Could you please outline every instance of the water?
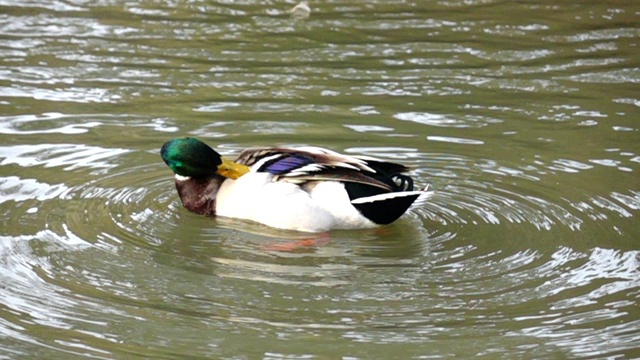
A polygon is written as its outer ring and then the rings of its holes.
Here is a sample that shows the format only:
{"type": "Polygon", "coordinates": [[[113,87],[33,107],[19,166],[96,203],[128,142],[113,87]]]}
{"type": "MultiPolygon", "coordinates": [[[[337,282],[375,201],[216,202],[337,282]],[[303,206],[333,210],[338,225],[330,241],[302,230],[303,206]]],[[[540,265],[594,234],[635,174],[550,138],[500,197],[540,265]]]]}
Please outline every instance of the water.
{"type": "Polygon", "coordinates": [[[412,3],[379,1],[311,2],[311,17],[293,20],[288,13],[294,2],[34,1],[0,3],[0,358],[472,358],[640,358],[640,225],[639,64],[640,8],[634,1],[555,4],[551,2],[429,1],[412,3]],[[167,138],[196,135],[230,156],[251,145],[317,145],[352,154],[371,155],[412,165],[417,185],[432,184],[437,191],[429,203],[417,208],[391,226],[372,230],[331,232],[328,236],[285,232],[238,220],[205,218],[181,209],[169,170],[162,163],[157,151],[167,138]],[[273,245],[317,237],[324,244],[292,252],[272,251],[273,245]]]}

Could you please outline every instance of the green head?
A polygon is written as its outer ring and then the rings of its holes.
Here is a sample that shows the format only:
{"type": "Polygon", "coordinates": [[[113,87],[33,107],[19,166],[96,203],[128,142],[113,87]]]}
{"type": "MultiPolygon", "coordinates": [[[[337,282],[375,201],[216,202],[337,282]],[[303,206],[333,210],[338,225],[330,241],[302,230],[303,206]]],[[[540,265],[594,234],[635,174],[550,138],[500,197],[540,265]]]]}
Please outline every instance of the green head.
{"type": "Polygon", "coordinates": [[[168,166],[174,173],[182,176],[197,177],[215,175],[223,161],[220,154],[204,143],[194,138],[178,138],[167,141],[163,146],[160,152],[161,157],[168,166]]]}

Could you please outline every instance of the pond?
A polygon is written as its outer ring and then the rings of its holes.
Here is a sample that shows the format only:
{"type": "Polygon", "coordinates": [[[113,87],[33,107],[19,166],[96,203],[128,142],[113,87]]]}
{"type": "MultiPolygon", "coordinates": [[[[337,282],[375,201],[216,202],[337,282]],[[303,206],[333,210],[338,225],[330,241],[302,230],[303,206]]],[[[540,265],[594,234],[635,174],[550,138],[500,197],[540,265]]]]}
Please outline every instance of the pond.
{"type": "Polygon", "coordinates": [[[640,63],[640,3],[632,1],[567,3],[466,0],[409,1],[311,1],[309,16],[291,16],[292,1],[30,0],[0,2],[0,358],[324,359],[417,358],[640,358],[640,63]],[[198,137],[229,158],[254,145],[315,145],[350,154],[372,156],[409,165],[415,184],[435,188],[434,196],[389,226],[365,230],[334,231],[321,235],[278,230],[245,221],[201,216],[183,209],[174,187],[173,176],[158,154],[167,139],[184,136],[198,137]],[[276,251],[272,245],[322,237],[324,241],[292,251],[276,251]]]}

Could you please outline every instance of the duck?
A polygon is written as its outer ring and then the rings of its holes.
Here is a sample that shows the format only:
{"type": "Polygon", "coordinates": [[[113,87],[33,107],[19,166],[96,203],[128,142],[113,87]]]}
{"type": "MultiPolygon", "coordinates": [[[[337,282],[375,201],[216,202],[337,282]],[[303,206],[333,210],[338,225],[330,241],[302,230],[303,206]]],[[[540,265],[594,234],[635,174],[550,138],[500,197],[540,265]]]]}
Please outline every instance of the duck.
{"type": "Polygon", "coordinates": [[[315,233],[339,229],[365,229],[391,224],[407,212],[411,206],[424,200],[433,192],[428,186],[415,191],[413,179],[405,173],[411,169],[404,165],[367,156],[357,156],[345,155],[325,148],[309,146],[295,147],[254,147],[243,150],[235,161],[224,158],[210,146],[193,137],[169,139],[161,148],[160,154],[164,162],[175,175],[175,186],[183,207],[192,212],[199,214],[248,220],[275,228],[315,233]]]}

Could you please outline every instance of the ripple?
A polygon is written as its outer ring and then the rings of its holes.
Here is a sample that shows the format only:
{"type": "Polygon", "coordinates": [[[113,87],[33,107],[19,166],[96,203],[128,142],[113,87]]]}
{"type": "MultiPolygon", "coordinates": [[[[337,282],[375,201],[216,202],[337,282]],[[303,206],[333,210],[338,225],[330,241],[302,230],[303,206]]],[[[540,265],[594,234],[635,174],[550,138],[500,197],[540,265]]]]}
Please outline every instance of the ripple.
{"type": "Polygon", "coordinates": [[[121,149],[106,149],[84,145],[66,144],[39,144],[37,145],[27,145],[5,146],[0,146],[0,158],[3,158],[0,165],[16,164],[23,167],[41,166],[48,167],[56,167],[63,166],[65,170],[72,170],[85,167],[97,169],[106,169],[116,166],[108,161],[113,157],[129,152],[129,150],[121,149]]]}
{"type": "Polygon", "coordinates": [[[435,126],[450,127],[468,127],[469,125],[461,121],[454,119],[448,118],[445,116],[440,114],[418,113],[401,113],[394,116],[397,119],[407,121],[411,121],[427,125],[435,126]]]}
{"type": "MultiPolygon", "coordinates": [[[[45,9],[63,12],[74,11],[82,11],[85,9],[60,1],[51,1],[47,2],[35,1],[25,1],[20,3],[18,7],[23,8],[36,8],[45,9]]],[[[9,1],[0,1],[0,6],[6,6],[8,7],[17,5],[9,1]]]]}
{"type": "Polygon", "coordinates": [[[221,276],[252,280],[253,281],[264,281],[272,283],[287,284],[292,285],[301,284],[317,286],[336,286],[348,284],[349,280],[340,280],[340,278],[348,278],[349,274],[358,267],[341,264],[322,264],[319,266],[306,266],[284,265],[254,261],[247,261],[224,258],[214,258],[213,261],[221,266],[218,273],[221,276]]]}
{"type": "MultiPolygon", "coordinates": [[[[549,230],[558,225],[564,226],[573,231],[584,231],[584,226],[594,220],[608,220],[613,214],[628,219],[639,206],[637,191],[632,190],[627,194],[616,192],[601,196],[582,197],[580,201],[572,201],[567,198],[573,196],[563,192],[558,188],[552,190],[541,187],[546,177],[551,176],[535,166],[524,166],[512,167],[494,162],[456,156],[414,153],[408,158],[421,159],[429,159],[431,167],[417,170],[416,177],[432,183],[436,192],[424,206],[413,210],[421,216],[444,225],[457,224],[530,224],[539,230],[549,230]],[[492,179],[479,179],[483,173],[493,175],[492,179]],[[526,194],[521,191],[524,187],[528,189],[526,194]],[[554,202],[552,198],[559,199],[554,202]]],[[[550,169],[572,174],[593,170],[593,166],[576,161],[562,159],[554,162],[550,169]]]]}
{"type": "Polygon", "coordinates": [[[80,217],[69,226],[81,228],[83,223],[87,221],[98,224],[93,231],[98,241],[104,241],[108,243],[118,243],[129,242],[140,246],[161,245],[163,233],[169,232],[174,228],[175,214],[171,209],[175,211],[177,207],[173,186],[169,185],[171,178],[165,179],[159,174],[167,174],[161,166],[156,165],[130,168],[119,172],[113,172],[108,176],[99,179],[73,188],[74,198],[81,200],[83,205],[77,212],[89,215],[80,217]]]}
{"type": "Polygon", "coordinates": [[[560,36],[553,36],[546,38],[555,41],[560,41],[572,43],[575,42],[583,42],[599,40],[613,40],[621,38],[629,38],[638,37],[640,34],[640,30],[631,27],[627,28],[621,27],[623,28],[594,30],[573,35],[558,37],[560,36]]]}
{"type": "Polygon", "coordinates": [[[87,88],[74,87],[60,88],[54,90],[25,86],[20,87],[15,86],[13,87],[0,87],[0,91],[7,97],[12,98],[31,98],[35,100],[41,100],[65,102],[94,103],[115,102],[120,99],[120,95],[112,94],[110,90],[103,89],[87,88]]]}
{"type": "Polygon", "coordinates": [[[382,126],[372,125],[361,125],[349,124],[345,124],[344,126],[357,132],[386,132],[393,131],[393,128],[386,127],[382,126]]]}
{"type": "Polygon", "coordinates": [[[484,144],[484,141],[471,139],[460,138],[456,137],[438,136],[429,135],[428,137],[427,135],[427,140],[433,141],[437,141],[454,143],[459,144],[476,145],[480,145],[484,144]]]}
{"type": "Polygon", "coordinates": [[[567,79],[578,82],[599,83],[618,84],[629,83],[633,83],[635,84],[640,83],[640,69],[636,68],[637,69],[622,69],[603,72],[582,73],[578,75],[574,75],[567,78],[567,79]]]}
{"type": "MultiPolygon", "coordinates": [[[[57,13],[51,13],[43,12],[32,16],[26,15],[20,16],[16,15],[11,17],[12,21],[2,23],[0,27],[0,33],[17,37],[39,37],[48,38],[52,37],[59,38],[73,37],[80,38],[93,36],[94,37],[102,37],[111,33],[111,27],[103,24],[96,19],[88,17],[80,17],[62,16],[57,13]]],[[[11,6],[6,8],[17,10],[22,6],[11,6]]],[[[64,9],[54,8],[55,11],[68,11],[64,9]]],[[[68,9],[72,11],[77,9],[68,9]]]]}
{"type": "Polygon", "coordinates": [[[92,128],[103,124],[95,121],[75,123],[75,117],[59,113],[44,113],[40,115],[26,115],[7,117],[0,117],[0,134],[28,135],[37,134],[48,134],[52,133],[69,134],[75,134],[86,133],[92,128]],[[38,125],[43,125],[44,129],[37,129],[38,125]],[[53,124],[60,124],[58,127],[53,124]]]}
{"type": "Polygon", "coordinates": [[[29,199],[35,199],[39,201],[44,201],[60,197],[67,192],[70,188],[62,184],[51,185],[37,181],[36,179],[21,179],[16,176],[10,176],[8,177],[0,177],[0,203],[8,201],[20,202],[29,199]]]}
{"type": "Polygon", "coordinates": [[[531,224],[540,230],[550,230],[553,225],[558,224],[565,225],[574,230],[579,230],[583,221],[561,206],[532,196],[524,196],[504,189],[492,188],[499,193],[488,193],[485,187],[481,185],[480,189],[468,188],[447,188],[436,192],[425,208],[416,210],[430,218],[437,219],[445,225],[449,223],[474,224],[484,223],[497,225],[504,222],[518,224],[531,224]]]}

